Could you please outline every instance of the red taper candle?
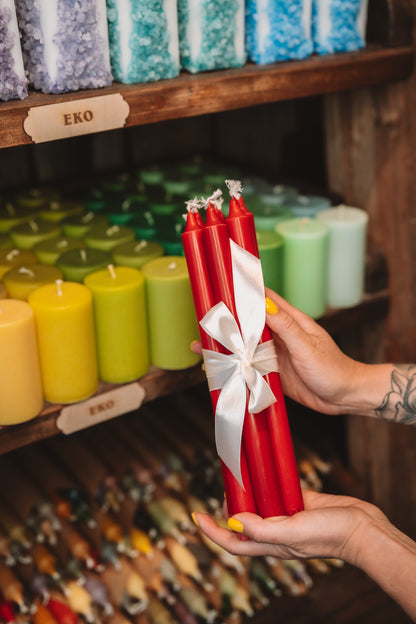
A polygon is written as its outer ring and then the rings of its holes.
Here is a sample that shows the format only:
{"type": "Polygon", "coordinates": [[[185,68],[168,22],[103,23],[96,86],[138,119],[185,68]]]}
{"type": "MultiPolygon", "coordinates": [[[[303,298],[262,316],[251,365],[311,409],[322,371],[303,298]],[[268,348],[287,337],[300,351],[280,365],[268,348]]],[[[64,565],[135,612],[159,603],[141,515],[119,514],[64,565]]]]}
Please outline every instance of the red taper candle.
{"type": "Polygon", "coordinates": [[[55,599],[51,598],[47,603],[47,607],[59,624],[77,624],[78,620],[77,614],[67,605],[65,603],[55,599]]]}
{"type": "MultiPolygon", "coordinates": [[[[190,279],[197,319],[199,322],[215,304],[202,240],[204,224],[198,210],[188,210],[185,229],[181,236],[190,279]]],[[[245,491],[240,485],[225,464],[221,462],[224,485],[229,515],[243,511],[248,511],[256,513],[256,507],[247,466],[247,462],[244,452],[241,459],[241,466],[245,489],[245,491]]],[[[223,348],[199,326],[202,348],[224,353],[223,348]]],[[[214,414],[220,390],[214,390],[210,393],[214,414]]]]}
{"type": "MultiPolygon", "coordinates": [[[[276,398],[276,402],[265,410],[269,427],[271,441],[285,509],[287,514],[291,515],[304,509],[302,494],[293,445],[279,372],[272,372],[264,376],[276,398]]],[[[234,191],[232,186],[229,182],[231,197],[228,217],[226,221],[232,238],[237,244],[257,257],[259,255],[253,215],[249,212],[239,191],[234,191]]],[[[266,342],[273,339],[271,332],[266,324],[260,342],[266,342]]]]}
{"type": "MultiPolygon", "coordinates": [[[[285,514],[285,510],[282,501],[278,476],[275,465],[272,446],[270,441],[266,413],[250,414],[246,408],[241,446],[246,455],[257,511],[263,517],[268,517],[285,514]]],[[[203,237],[205,253],[210,273],[213,292],[215,303],[224,302],[238,323],[238,319],[235,304],[229,231],[222,214],[213,204],[208,203],[205,227],[203,231],[203,237]]]]}

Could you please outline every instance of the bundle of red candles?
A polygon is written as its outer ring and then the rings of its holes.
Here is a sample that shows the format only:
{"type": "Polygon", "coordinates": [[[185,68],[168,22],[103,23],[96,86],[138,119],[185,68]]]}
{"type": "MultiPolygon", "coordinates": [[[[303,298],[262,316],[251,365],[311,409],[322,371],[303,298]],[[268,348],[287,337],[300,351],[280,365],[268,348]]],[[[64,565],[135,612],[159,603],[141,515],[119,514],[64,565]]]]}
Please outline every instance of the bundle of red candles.
{"type": "Polygon", "coordinates": [[[267,517],[293,514],[303,509],[303,500],[272,335],[265,323],[265,295],[253,216],[247,209],[241,194],[241,184],[237,181],[226,181],[231,196],[228,218],[221,211],[221,191],[217,191],[205,204],[206,218],[204,223],[199,211],[201,204],[196,199],[189,202],[185,229],[182,238],[199,326],[205,365],[215,418],[215,427],[217,450],[220,457],[229,514],[248,511],[267,517]]]}

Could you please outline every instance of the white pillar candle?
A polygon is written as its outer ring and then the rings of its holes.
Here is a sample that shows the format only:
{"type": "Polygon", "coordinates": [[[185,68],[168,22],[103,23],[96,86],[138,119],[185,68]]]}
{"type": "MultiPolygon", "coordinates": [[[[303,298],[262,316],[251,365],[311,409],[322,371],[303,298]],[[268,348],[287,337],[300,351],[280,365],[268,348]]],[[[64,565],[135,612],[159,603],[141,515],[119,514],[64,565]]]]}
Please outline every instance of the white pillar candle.
{"type": "Polygon", "coordinates": [[[332,307],[350,307],[358,304],[362,298],[364,290],[366,235],[368,216],[364,210],[349,206],[341,205],[318,213],[316,218],[326,223],[329,229],[329,247],[327,281],[327,304],[332,307]]]}

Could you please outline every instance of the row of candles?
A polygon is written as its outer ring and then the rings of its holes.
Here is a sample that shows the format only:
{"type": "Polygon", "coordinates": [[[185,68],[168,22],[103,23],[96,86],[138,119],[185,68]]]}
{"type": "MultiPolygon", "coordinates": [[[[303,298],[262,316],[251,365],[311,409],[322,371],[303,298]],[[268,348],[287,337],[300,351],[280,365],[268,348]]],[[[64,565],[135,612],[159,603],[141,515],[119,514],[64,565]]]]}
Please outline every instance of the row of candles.
{"type": "MultiPolygon", "coordinates": [[[[332,560],[280,561],[271,557],[251,559],[230,555],[199,533],[190,517],[192,511],[204,511],[214,515],[221,523],[223,490],[220,465],[215,454],[208,396],[200,388],[149,404],[137,412],[78,433],[76,437],[62,437],[44,441],[0,458],[0,479],[3,495],[0,509],[0,621],[39,624],[73,624],[86,621],[95,624],[227,623],[237,623],[268,605],[271,599],[284,593],[295,597],[306,594],[313,584],[314,573],[328,573],[342,562],[332,560]]],[[[330,465],[296,439],[299,470],[303,486],[319,490],[330,465]]]]}

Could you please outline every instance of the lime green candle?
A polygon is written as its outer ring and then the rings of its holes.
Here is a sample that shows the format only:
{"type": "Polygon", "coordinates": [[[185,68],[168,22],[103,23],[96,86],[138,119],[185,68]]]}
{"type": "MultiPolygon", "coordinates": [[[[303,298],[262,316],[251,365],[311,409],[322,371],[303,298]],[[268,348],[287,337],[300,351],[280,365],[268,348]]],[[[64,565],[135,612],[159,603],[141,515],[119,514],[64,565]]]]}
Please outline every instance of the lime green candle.
{"type": "Polygon", "coordinates": [[[109,220],[104,214],[91,211],[86,212],[86,213],[74,215],[63,220],[61,224],[62,232],[65,236],[79,239],[84,238],[91,227],[96,225],[105,226],[109,226],[109,220]]]}
{"type": "Polygon", "coordinates": [[[107,252],[101,250],[89,249],[73,249],[65,252],[56,260],[56,266],[62,270],[65,280],[75,282],[82,283],[85,277],[91,273],[107,267],[111,262],[111,255],[107,252]]]}
{"type": "Polygon", "coordinates": [[[328,226],[322,221],[312,218],[300,218],[282,222],[276,226],[276,231],[284,238],[283,251],[283,295],[291,304],[300,309],[313,318],[318,318],[324,313],[326,302],[326,291],[328,244],[329,234],[328,226]]]}
{"type": "Polygon", "coordinates": [[[59,223],[64,219],[74,215],[81,214],[84,210],[83,204],[76,201],[65,199],[55,200],[51,202],[46,206],[40,210],[39,216],[46,221],[54,223],[59,223]]]}
{"type": "Polygon", "coordinates": [[[91,227],[84,238],[87,248],[104,251],[109,251],[118,244],[131,241],[135,239],[135,233],[133,229],[123,226],[114,225],[110,226],[97,225],[91,227]]]}
{"type": "Polygon", "coordinates": [[[0,233],[7,233],[14,227],[31,219],[35,219],[36,213],[37,212],[29,210],[16,206],[10,202],[8,202],[0,209],[0,233]]]}
{"type": "Polygon", "coordinates": [[[263,274],[264,284],[281,295],[283,288],[283,237],[276,232],[264,230],[257,230],[256,232],[259,251],[263,274]]]}
{"type": "Polygon", "coordinates": [[[117,265],[141,269],[146,263],[163,255],[164,251],[163,247],[157,242],[144,240],[135,240],[115,246],[111,252],[113,262],[117,265]]]}
{"type": "Polygon", "coordinates": [[[56,224],[45,221],[38,219],[40,220],[30,220],[14,227],[10,231],[10,236],[15,247],[21,249],[31,250],[37,243],[50,238],[54,238],[60,235],[60,227],[56,224]]]}
{"type": "Polygon", "coordinates": [[[60,199],[61,196],[59,192],[52,189],[32,188],[23,191],[17,194],[15,200],[18,205],[27,209],[37,211],[44,207],[52,201],[56,201],[60,199]]]}
{"type": "Polygon", "coordinates": [[[62,271],[56,267],[39,264],[30,264],[16,267],[10,270],[4,275],[3,280],[7,293],[10,298],[23,300],[27,301],[30,293],[41,286],[48,284],[53,283],[58,279],[62,279],[62,271]]]}
{"type": "Polygon", "coordinates": [[[55,265],[57,260],[63,253],[72,249],[79,249],[84,247],[83,243],[80,239],[69,237],[60,236],[55,238],[48,239],[36,244],[33,248],[33,252],[35,253],[39,263],[49,265],[55,265]]]}
{"type": "Polygon", "coordinates": [[[26,265],[34,264],[38,262],[36,254],[32,251],[28,250],[23,250],[12,248],[14,249],[6,249],[0,250],[0,279],[2,279],[5,273],[11,269],[15,267],[26,265]]]}
{"type": "Polygon", "coordinates": [[[198,339],[199,334],[186,262],[185,258],[180,256],[163,256],[145,264],[142,269],[145,277],[149,331],[150,359],[151,363],[160,368],[170,370],[183,369],[194,365],[201,359],[189,349],[191,342],[198,339]]]}
{"type": "Polygon", "coordinates": [[[85,278],[84,283],[92,292],[94,314],[99,376],[102,381],[114,383],[124,383],[135,380],[148,372],[149,364],[148,331],[147,326],[144,277],[141,271],[130,267],[116,267],[109,265],[106,269],[92,273],[85,278]]]}

